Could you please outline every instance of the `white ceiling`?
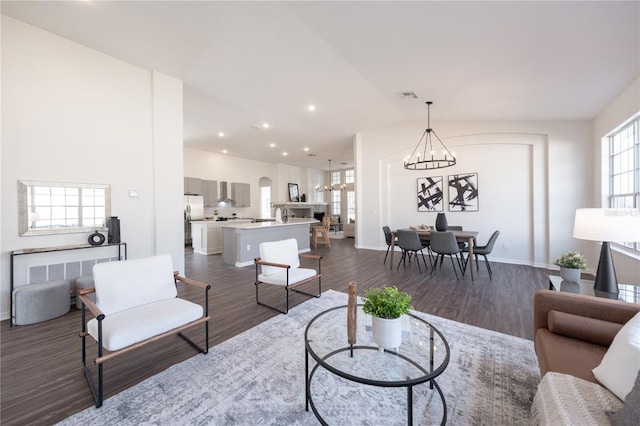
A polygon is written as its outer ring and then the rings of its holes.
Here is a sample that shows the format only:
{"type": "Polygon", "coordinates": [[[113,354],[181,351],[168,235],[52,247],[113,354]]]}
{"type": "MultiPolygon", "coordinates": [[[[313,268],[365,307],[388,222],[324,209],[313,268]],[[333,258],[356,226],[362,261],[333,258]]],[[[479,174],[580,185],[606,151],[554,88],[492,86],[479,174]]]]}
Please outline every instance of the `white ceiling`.
{"type": "Polygon", "coordinates": [[[498,2],[401,2],[397,1],[355,2],[71,1],[1,2],[2,13],[138,66],[166,73],[184,81],[184,146],[217,152],[227,148],[229,155],[314,168],[326,168],[331,157],[334,167],[353,162],[351,139],[356,132],[412,120],[426,120],[425,100],[433,101],[431,116],[434,129],[439,120],[591,120],[640,74],[640,1],[498,2]],[[402,99],[400,92],[414,91],[419,99],[402,99]],[[267,131],[255,128],[265,120],[272,125],[267,131]],[[305,109],[311,102],[318,107],[314,114],[305,109]]]}

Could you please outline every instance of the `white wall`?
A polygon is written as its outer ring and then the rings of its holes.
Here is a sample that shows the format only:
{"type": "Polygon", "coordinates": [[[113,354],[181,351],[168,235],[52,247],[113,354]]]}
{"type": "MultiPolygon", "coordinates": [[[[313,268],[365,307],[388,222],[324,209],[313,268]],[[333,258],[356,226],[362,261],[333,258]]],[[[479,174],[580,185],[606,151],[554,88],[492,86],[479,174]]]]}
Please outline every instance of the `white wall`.
{"type": "Polygon", "coordinates": [[[17,249],[87,243],[88,233],[22,237],[18,236],[17,179],[65,182],[79,182],[111,184],[112,214],[120,218],[122,239],[128,243],[129,258],[137,258],[155,254],[159,251],[172,254],[175,269],[183,269],[182,184],[182,162],[175,163],[181,152],[182,138],[181,82],[128,64],[2,15],[2,168],[1,173],[2,195],[1,253],[0,316],[8,319],[10,278],[9,273],[10,252],[17,249]],[[140,198],[128,198],[128,189],[138,189],[140,198]]]}
{"type": "Polygon", "coordinates": [[[420,224],[434,225],[436,213],[417,212],[417,177],[448,176],[453,174],[473,172],[478,173],[479,193],[479,212],[450,212],[445,204],[445,211],[450,225],[462,225],[466,229],[479,231],[478,242],[482,245],[496,228],[502,232],[492,256],[498,261],[547,266],[564,250],[581,249],[583,243],[571,238],[574,209],[590,200],[590,190],[585,183],[592,180],[590,147],[591,129],[589,122],[542,122],[436,122],[433,127],[449,148],[457,153],[458,165],[430,172],[407,171],[402,167],[402,160],[413,149],[424,129],[424,123],[407,123],[403,125],[363,132],[355,139],[358,205],[358,247],[381,249],[386,248],[381,227],[387,225],[394,228],[420,224]]]}

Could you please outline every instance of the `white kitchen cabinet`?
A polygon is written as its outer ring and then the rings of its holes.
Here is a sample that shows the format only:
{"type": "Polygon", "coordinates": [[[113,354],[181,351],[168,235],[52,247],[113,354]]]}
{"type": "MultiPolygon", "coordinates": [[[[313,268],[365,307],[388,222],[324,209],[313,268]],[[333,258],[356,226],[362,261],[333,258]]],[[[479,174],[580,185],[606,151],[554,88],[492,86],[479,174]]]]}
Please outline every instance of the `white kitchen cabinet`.
{"type": "Polygon", "coordinates": [[[217,207],[218,201],[218,182],[210,180],[202,180],[202,193],[204,200],[204,207],[217,207]]]}
{"type": "Polygon", "coordinates": [[[199,178],[188,177],[184,177],[184,195],[202,195],[202,180],[199,178]]]}
{"type": "Polygon", "coordinates": [[[222,227],[232,223],[252,222],[248,219],[238,219],[231,221],[215,221],[211,220],[193,221],[191,222],[192,230],[192,244],[194,252],[207,255],[223,253],[222,227]]]}
{"type": "Polygon", "coordinates": [[[242,183],[232,183],[231,186],[232,193],[232,197],[231,197],[234,201],[234,207],[250,207],[250,184],[242,183]]]}

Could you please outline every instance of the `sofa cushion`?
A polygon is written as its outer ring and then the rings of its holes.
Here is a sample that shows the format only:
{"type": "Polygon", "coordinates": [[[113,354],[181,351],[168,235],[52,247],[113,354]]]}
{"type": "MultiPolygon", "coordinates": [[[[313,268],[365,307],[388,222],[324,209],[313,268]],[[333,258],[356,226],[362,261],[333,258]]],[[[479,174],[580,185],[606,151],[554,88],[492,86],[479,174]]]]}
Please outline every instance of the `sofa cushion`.
{"type": "Polygon", "coordinates": [[[548,328],[552,333],[574,338],[603,346],[610,346],[614,338],[623,326],[622,324],[567,313],[554,310],[549,311],[548,328]]]}
{"type": "Polygon", "coordinates": [[[624,399],[631,390],[637,375],[640,370],[640,313],[638,313],[622,327],[604,356],[601,363],[597,367],[593,369],[593,373],[598,381],[621,399],[624,399]]]}
{"type": "Polygon", "coordinates": [[[602,425],[610,423],[606,411],[621,409],[623,402],[602,386],[581,379],[567,374],[549,372],[542,378],[532,404],[531,411],[534,424],[539,425],[602,425]]]}
{"type": "Polygon", "coordinates": [[[631,391],[627,395],[625,399],[623,408],[614,412],[607,412],[613,426],[637,426],[640,416],[640,371],[636,377],[634,385],[631,391]]]}
{"type": "Polygon", "coordinates": [[[541,328],[536,331],[535,340],[535,348],[542,375],[550,371],[573,375],[596,384],[597,382],[591,371],[594,368],[599,364],[607,351],[607,347],[552,333],[549,329],[541,328]]]}
{"type": "MultiPolygon", "coordinates": [[[[172,298],[144,305],[107,315],[102,322],[103,339],[102,346],[109,351],[114,351],[147,339],[198,319],[204,314],[202,306],[180,298],[172,298]]],[[[94,318],[88,322],[88,333],[98,342],[98,321],[94,318]]]]}
{"type": "Polygon", "coordinates": [[[168,254],[146,258],[114,262],[98,263],[93,268],[93,274],[96,291],[96,305],[107,315],[157,301],[176,297],[177,293],[173,272],[171,258],[168,254]]]}

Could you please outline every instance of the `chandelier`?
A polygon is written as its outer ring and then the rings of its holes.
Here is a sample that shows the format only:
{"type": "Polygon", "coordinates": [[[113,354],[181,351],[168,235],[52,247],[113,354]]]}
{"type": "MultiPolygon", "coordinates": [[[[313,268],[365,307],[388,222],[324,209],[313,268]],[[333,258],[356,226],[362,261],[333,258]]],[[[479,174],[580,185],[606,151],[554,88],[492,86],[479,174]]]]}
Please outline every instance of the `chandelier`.
{"type": "MultiPolygon", "coordinates": [[[[321,187],[321,186],[317,184],[315,188],[317,192],[329,192],[337,190],[342,191],[346,190],[345,189],[345,185],[335,185],[331,184],[333,185],[321,187]]],[[[330,181],[332,179],[331,164],[332,159],[329,159],[329,177],[330,181]]]]}
{"type": "Polygon", "coordinates": [[[404,159],[404,168],[411,170],[425,170],[445,168],[456,164],[455,154],[450,151],[440,139],[430,125],[430,106],[433,102],[427,100],[428,112],[428,123],[427,128],[418,142],[412,153],[404,159]],[[436,146],[432,140],[432,133],[435,138],[436,146]],[[420,147],[424,140],[424,147],[420,147]]]}

